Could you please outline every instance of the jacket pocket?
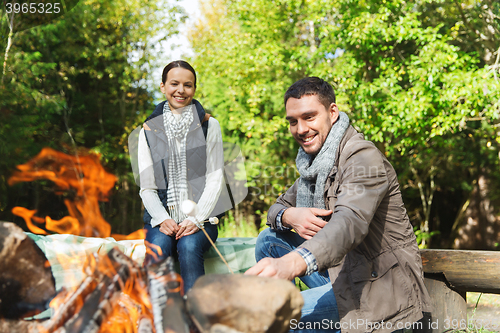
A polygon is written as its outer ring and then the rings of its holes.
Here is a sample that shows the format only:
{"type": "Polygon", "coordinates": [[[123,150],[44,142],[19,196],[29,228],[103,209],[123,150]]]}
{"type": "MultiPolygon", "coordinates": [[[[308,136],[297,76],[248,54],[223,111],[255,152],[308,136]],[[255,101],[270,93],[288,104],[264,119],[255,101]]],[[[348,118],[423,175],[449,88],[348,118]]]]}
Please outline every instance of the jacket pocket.
{"type": "Polygon", "coordinates": [[[363,316],[367,321],[375,323],[392,317],[399,312],[411,307],[413,295],[409,287],[409,277],[404,274],[395,255],[391,252],[386,252],[371,260],[366,259],[364,256],[360,255],[357,262],[352,266],[351,277],[353,291],[355,302],[358,306],[363,316]]]}
{"type": "Polygon", "coordinates": [[[385,275],[389,270],[398,264],[397,258],[390,252],[387,252],[380,255],[376,258],[372,260],[368,260],[365,256],[359,255],[362,259],[358,261],[353,265],[352,270],[352,281],[355,283],[366,281],[374,281],[379,279],[385,275]]]}
{"type": "Polygon", "coordinates": [[[337,200],[339,186],[339,182],[335,180],[327,190],[326,193],[326,200],[325,204],[328,210],[329,209],[334,210],[335,205],[337,200]]]}

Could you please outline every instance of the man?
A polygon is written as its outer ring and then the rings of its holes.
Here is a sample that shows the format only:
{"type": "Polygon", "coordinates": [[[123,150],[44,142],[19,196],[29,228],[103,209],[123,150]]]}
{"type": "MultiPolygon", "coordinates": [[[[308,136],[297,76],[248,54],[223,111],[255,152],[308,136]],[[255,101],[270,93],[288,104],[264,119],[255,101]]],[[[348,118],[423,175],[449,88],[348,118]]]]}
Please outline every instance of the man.
{"type": "Polygon", "coordinates": [[[430,299],[424,285],[421,259],[413,230],[403,203],[396,172],[382,153],[351,126],[347,115],[337,109],[333,88],[321,78],[309,77],[294,83],[285,94],[286,115],[291,133],[300,146],[296,161],[300,177],[277,201],[269,210],[267,224],[271,226],[259,235],[256,246],[257,264],[246,272],[246,274],[288,279],[300,277],[310,289],[303,292],[305,302],[300,323],[290,322],[291,329],[314,332],[335,330],[344,332],[391,332],[407,328],[422,317],[424,312],[430,312],[430,299]]]}

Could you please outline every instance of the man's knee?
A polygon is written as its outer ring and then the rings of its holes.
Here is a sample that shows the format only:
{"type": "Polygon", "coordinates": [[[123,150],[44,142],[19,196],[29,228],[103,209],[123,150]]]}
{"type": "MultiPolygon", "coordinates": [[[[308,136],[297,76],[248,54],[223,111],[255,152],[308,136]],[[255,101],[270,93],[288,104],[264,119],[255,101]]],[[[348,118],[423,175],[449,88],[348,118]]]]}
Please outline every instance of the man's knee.
{"type": "Polygon", "coordinates": [[[276,235],[276,231],[270,228],[267,228],[262,231],[259,234],[256,241],[256,247],[264,245],[266,243],[272,242],[273,241],[277,238],[276,235]]]}
{"type": "Polygon", "coordinates": [[[266,257],[270,256],[269,253],[269,244],[268,240],[271,236],[273,232],[271,228],[267,228],[260,232],[257,238],[255,248],[255,257],[257,262],[263,258],[266,257]]]}
{"type": "Polygon", "coordinates": [[[256,241],[255,252],[255,256],[257,261],[258,261],[266,257],[278,258],[283,256],[293,250],[294,246],[292,244],[290,236],[294,236],[292,232],[286,233],[277,232],[271,228],[267,228],[260,233],[256,241]]]}
{"type": "Polygon", "coordinates": [[[275,231],[270,228],[267,228],[260,232],[257,238],[256,244],[260,243],[265,242],[267,238],[271,237],[275,237],[275,231]]]}

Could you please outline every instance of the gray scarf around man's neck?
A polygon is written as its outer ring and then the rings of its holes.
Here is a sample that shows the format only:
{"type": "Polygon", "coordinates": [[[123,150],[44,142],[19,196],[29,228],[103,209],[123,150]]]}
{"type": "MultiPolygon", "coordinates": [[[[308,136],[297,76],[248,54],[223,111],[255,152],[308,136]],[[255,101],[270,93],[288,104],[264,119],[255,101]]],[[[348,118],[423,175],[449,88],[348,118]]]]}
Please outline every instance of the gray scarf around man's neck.
{"type": "Polygon", "coordinates": [[[341,140],[349,125],[349,118],[344,112],[340,112],[338,120],[333,125],[324,143],[319,152],[316,156],[307,154],[300,146],[296,159],[296,165],[300,175],[297,192],[296,203],[297,207],[311,207],[325,209],[324,192],[324,188],[328,175],[335,164],[336,153],[341,140]]]}

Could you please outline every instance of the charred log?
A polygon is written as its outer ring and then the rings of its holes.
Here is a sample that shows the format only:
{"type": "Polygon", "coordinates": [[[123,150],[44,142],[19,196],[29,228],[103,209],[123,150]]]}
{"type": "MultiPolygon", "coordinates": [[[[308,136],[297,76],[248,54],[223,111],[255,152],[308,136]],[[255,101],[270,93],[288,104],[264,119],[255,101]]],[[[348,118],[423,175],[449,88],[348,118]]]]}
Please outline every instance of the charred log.
{"type": "Polygon", "coordinates": [[[47,258],[40,248],[25,234],[21,228],[12,223],[4,222],[0,222],[0,317],[12,319],[17,319],[37,314],[47,309],[49,301],[56,295],[55,282],[47,258]]]}
{"type": "Polygon", "coordinates": [[[129,279],[132,276],[137,279],[144,279],[145,274],[141,268],[131,259],[116,248],[108,252],[106,256],[95,258],[96,262],[93,270],[87,267],[88,276],[83,282],[81,286],[72,293],[63,297],[68,301],[63,301],[63,305],[49,322],[44,325],[49,332],[53,332],[62,333],[67,332],[76,333],[80,332],[93,333],[98,333],[104,320],[110,315],[114,300],[119,297],[125,285],[130,283],[129,279]]]}
{"type": "Polygon", "coordinates": [[[196,326],[192,322],[187,312],[184,298],[183,281],[179,274],[175,272],[173,258],[169,257],[158,264],[152,265],[148,267],[149,292],[153,309],[155,329],[157,333],[169,332],[182,333],[197,332],[196,326]]]}

